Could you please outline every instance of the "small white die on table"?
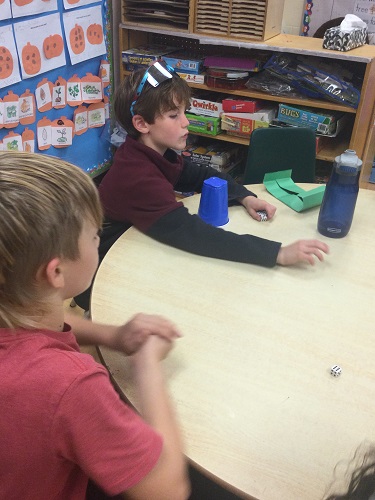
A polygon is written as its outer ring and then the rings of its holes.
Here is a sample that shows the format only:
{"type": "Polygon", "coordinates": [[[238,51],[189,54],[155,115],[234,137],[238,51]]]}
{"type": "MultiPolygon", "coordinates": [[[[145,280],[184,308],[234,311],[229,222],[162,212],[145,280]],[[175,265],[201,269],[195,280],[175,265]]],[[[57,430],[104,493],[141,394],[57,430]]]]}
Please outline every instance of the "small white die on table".
{"type": "Polygon", "coordinates": [[[333,365],[331,368],[330,372],[332,376],[336,377],[340,376],[342,372],[342,368],[338,365],[333,365]]]}

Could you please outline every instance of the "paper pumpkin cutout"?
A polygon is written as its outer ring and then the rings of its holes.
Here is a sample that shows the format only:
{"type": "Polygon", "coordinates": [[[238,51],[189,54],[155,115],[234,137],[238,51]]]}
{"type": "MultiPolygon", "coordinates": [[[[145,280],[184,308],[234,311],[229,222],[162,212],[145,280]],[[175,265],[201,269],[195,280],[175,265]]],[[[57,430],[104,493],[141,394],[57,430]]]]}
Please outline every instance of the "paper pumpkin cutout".
{"type": "Polygon", "coordinates": [[[74,28],[73,28],[70,32],[69,38],[71,47],[74,54],[79,54],[83,52],[85,48],[85,39],[84,32],[82,26],[75,24],[74,28]]]}
{"type": "Polygon", "coordinates": [[[73,122],[66,117],[62,116],[51,123],[51,127],[52,129],[51,133],[52,141],[52,145],[56,148],[62,148],[70,146],[72,144],[72,140],[74,136],[74,126],[73,122]]]}
{"type": "Polygon", "coordinates": [[[9,50],[4,46],[0,46],[0,79],[4,79],[9,77],[12,74],[13,70],[13,58],[9,50]]]}
{"type": "Polygon", "coordinates": [[[33,45],[28,41],[27,44],[23,47],[22,52],[22,61],[25,73],[29,75],[34,75],[40,72],[41,66],[41,56],[39,50],[37,46],[33,45]]]}
{"type": "Polygon", "coordinates": [[[66,104],[67,92],[67,83],[65,79],[60,76],[59,76],[57,80],[55,82],[53,87],[52,100],[52,105],[54,109],[64,108],[66,104]]]}
{"type": "Polygon", "coordinates": [[[3,98],[4,108],[4,128],[12,128],[16,127],[19,123],[19,96],[15,94],[10,90],[7,95],[3,98]]]}
{"type": "Polygon", "coordinates": [[[31,124],[35,122],[36,116],[36,108],[35,97],[33,93],[31,93],[29,89],[25,89],[27,90],[20,96],[19,103],[19,116],[21,125],[31,124]]]}
{"type": "Polygon", "coordinates": [[[22,134],[22,137],[23,151],[33,153],[35,150],[35,146],[34,139],[35,141],[35,136],[34,132],[26,127],[22,134]]]}
{"type": "Polygon", "coordinates": [[[52,102],[53,84],[47,78],[43,78],[37,85],[36,90],[36,94],[38,110],[43,113],[52,109],[52,102]]]}
{"type": "Polygon", "coordinates": [[[110,101],[108,96],[104,96],[103,100],[105,108],[105,118],[106,120],[110,118],[110,101]]]}
{"type": "Polygon", "coordinates": [[[100,77],[96,76],[91,73],[87,73],[84,77],[81,78],[82,101],[88,103],[88,104],[102,101],[103,92],[102,91],[102,82],[100,77]]]}
{"type": "Polygon", "coordinates": [[[51,146],[51,122],[47,117],[43,117],[42,119],[38,121],[37,126],[37,131],[38,149],[41,150],[46,150],[50,148],[51,146]]]}
{"type": "Polygon", "coordinates": [[[9,151],[21,151],[23,150],[22,141],[21,135],[12,131],[10,131],[4,138],[4,150],[9,151]]]}
{"type": "Polygon", "coordinates": [[[49,59],[60,56],[63,50],[64,45],[62,37],[58,34],[53,34],[55,35],[51,35],[44,39],[43,44],[43,51],[46,58],[49,59]]]}
{"type": "Polygon", "coordinates": [[[86,107],[82,105],[79,106],[79,107],[74,110],[74,126],[75,134],[77,135],[81,135],[87,131],[88,127],[88,111],[86,107]]]}
{"type": "Polygon", "coordinates": [[[67,3],[72,5],[75,4],[79,3],[80,0],[67,0],[67,3]]]}
{"type": "Polygon", "coordinates": [[[105,103],[101,102],[99,103],[90,104],[88,108],[88,127],[91,128],[101,127],[101,126],[105,125],[105,103]]]}
{"type": "Polygon", "coordinates": [[[67,82],[67,104],[73,107],[82,104],[82,100],[81,79],[76,75],[78,74],[74,74],[67,82]]]}
{"type": "Polygon", "coordinates": [[[106,60],[101,60],[100,64],[99,75],[102,81],[103,88],[105,88],[109,85],[110,81],[110,65],[108,61],[106,60]]]}
{"type": "Polygon", "coordinates": [[[87,38],[90,44],[101,44],[103,41],[103,29],[101,25],[99,24],[94,23],[94,24],[89,25],[86,32],[87,38]]]}
{"type": "Polygon", "coordinates": [[[14,0],[14,3],[18,6],[23,6],[28,4],[32,2],[34,0],[14,0]]]}

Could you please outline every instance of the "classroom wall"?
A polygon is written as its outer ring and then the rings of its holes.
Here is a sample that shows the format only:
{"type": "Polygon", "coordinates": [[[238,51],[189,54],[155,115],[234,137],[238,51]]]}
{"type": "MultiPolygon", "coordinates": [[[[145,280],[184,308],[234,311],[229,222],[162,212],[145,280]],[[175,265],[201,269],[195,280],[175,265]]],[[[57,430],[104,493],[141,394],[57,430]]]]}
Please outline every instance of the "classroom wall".
{"type": "Polygon", "coordinates": [[[297,35],[301,35],[302,18],[304,10],[305,10],[306,0],[285,0],[282,24],[282,33],[297,35]]]}

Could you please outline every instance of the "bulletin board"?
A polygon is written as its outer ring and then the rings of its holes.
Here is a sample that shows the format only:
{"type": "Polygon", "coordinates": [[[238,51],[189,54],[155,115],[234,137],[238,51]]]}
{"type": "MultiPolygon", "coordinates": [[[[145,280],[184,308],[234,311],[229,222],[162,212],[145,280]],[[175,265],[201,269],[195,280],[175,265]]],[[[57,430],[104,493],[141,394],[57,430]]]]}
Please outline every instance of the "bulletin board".
{"type": "Polygon", "coordinates": [[[59,157],[77,165],[91,176],[95,176],[106,170],[111,164],[113,148],[110,142],[111,119],[110,106],[112,87],[111,0],[0,0],[0,150],[24,150],[59,157]]]}
{"type": "Polygon", "coordinates": [[[343,17],[347,14],[353,14],[363,20],[367,24],[368,28],[369,44],[375,44],[375,0],[314,0],[306,2],[303,18],[302,35],[307,36],[313,36],[317,29],[324,23],[331,19],[343,17]]]}

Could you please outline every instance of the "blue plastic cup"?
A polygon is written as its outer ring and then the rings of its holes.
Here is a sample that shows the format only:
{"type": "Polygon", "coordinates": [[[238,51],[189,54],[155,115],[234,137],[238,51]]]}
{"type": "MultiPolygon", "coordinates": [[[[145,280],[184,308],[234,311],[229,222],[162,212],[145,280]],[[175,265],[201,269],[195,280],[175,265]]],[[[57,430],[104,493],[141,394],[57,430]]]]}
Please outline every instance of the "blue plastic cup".
{"type": "Polygon", "coordinates": [[[214,226],[220,226],[224,225],[229,221],[228,214],[228,185],[226,180],[216,177],[212,177],[205,180],[203,184],[198,214],[201,219],[207,223],[214,226]]]}

